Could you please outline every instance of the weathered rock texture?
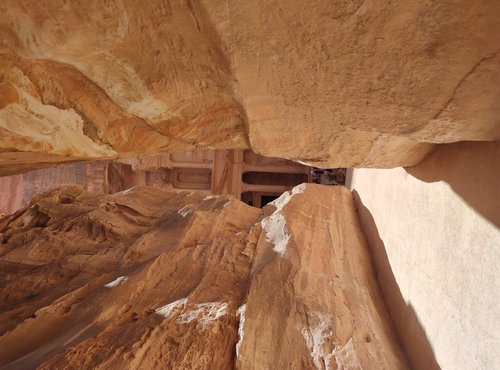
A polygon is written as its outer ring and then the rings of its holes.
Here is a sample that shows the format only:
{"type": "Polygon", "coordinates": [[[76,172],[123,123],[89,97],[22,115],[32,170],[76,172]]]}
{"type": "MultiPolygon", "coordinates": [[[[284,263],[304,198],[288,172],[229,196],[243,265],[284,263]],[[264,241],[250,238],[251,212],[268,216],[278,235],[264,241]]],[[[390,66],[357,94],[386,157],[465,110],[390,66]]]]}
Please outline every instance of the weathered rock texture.
{"type": "Polygon", "coordinates": [[[191,149],[195,145],[223,148],[252,148],[255,152],[276,157],[286,157],[328,167],[374,166],[385,167],[416,164],[428,153],[433,144],[467,140],[491,140],[499,138],[500,60],[500,4],[497,0],[424,2],[416,0],[380,4],[369,0],[344,1],[316,0],[283,4],[274,0],[263,2],[204,0],[109,1],[5,0],[0,6],[0,171],[21,171],[11,161],[14,155],[20,165],[36,167],[41,163],[93,158],[105,158],[191,149]]]}
{"type": "Polygon", "coordinates": [[[374,278],[364,239],[356,217],[351,193],[343,187],[298,186],[263,210],[250,207],[230,197],[204,197],[197,193],[176,193],[142,187],[113,195],[95,196],[74,186],[48,192],[35,198],[28,207],[0,220],[2,243],[0,251],[0,364],[10,369],[27,368],[233,369],[356,369],[403,369],[407,367],[374,278]]]}
{"type": "Polygon", "coordinates": [[[191,149],[193,144],[222,147],[247,147],[243,133],[243,114],[231,91],[229,66],[214,38],[198,20],[188,2],[175,1],[129,2],[113,1],[103,5],[101,1],[77,2],[56,1],[46,3],[7,1],[0,5],[1,48],[0,53],[1,97],[1,148],[7,151],[39,152],[81,158],[101,158],[191,149]]]}

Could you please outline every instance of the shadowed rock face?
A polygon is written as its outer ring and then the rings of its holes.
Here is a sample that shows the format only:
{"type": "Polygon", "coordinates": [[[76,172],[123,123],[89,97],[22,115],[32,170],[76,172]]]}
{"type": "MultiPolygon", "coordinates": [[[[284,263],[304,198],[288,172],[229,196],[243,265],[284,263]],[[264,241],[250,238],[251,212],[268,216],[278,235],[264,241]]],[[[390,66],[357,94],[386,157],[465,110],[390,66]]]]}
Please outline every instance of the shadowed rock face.
{"type": "Polygon", "coordinates": [[[223,148],[251,148],[260,154],[303,161],[322,167],[390,167],[415,164],[427,155],[434,143],[446,143],[464,140],[493,140],[499,138],[500,53],[499,24],[500,3],[496,0],[423,2],[413,1],[379,4],[372,1],[296,1],[284,6],[279,2],[155,0],[146,2],[128,1],[49,1],[7,0],[0,5],[0,174],[18,172],[56,162],[188,150],[196,146],[223,148]]]}
{"type": "Polygon", "coordinates": [[[407,364],[395,336],[372,271],[365,243],[356,216],[351,193],[343,187],[327,187],[309,184],[299,186],[262,210],[250,207],[232,198],[220,196],[205,197],[196,193],[176,193],[143,187],[112,195],[95,196],[76,187],[61,188],[36,197],[26,208],[0,220],[2,242],[0,250],[0,366],[9,364],[8,368],[116,368],[237,369],[286,368],[333,369],[342,367],[372,369],[406,369],[407,364]]]}

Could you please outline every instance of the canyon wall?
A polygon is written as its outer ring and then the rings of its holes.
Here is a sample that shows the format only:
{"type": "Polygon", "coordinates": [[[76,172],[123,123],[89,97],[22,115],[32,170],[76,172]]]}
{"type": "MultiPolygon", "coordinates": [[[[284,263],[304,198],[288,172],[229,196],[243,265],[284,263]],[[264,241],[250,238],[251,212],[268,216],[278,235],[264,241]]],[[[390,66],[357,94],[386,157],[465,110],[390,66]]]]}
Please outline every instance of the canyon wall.
{"type": "Polygon", "coordinates": [[[500,201],[498,194],[500,179],[500,143],[467,142],[453,144],[440,148],[419,165],[405,169],[354,169],[350,184],[354,194],[363,231],[371,248],[378,279],[396,328],[414,370],[445,369],[496,369],[500,363],[500,336],[500,323],[497,319],[500,315],[500,279],[498,264],[500,257],[500,201]]]}
{"type": "MultiPolygon", "coordinates": [[[[17,175],[0,177],[0,213],[10,214],[27,205],[36,194],[61,186],[76,184],[95,194],[102,194],[107,192],[106,185],[107,181],[105,167],[108,164],[104,162],[89,162],[87,163],[72,163],[49,168],[31,171],[27,173],[17,175]]],[[[116,184],[117,187],[122,184],[116,184]]]]}
{"type": "Polygon", "coordinates": [[[344,188],[308,184],[298,186],[263,209],[254,208],[228,196],[206,196],[200,193],[175,193],[142,186],[112,195],[93,195],[75,186],[54,190],[38,196],[25,208],[0,220],[1,243],[0,256],[0,365],[10,369],[27,368],[115,368],[240,369],[285,368],[318,369],[408,369],[408,364],[396,337],[373,273],[367,247],[358,222],[351,192],[344,188]]]}
{"type": "Polygon", "coordinates": [[[306,162],[322,167],[391,167],[419,163],[436,144],[465,140],[495,140],[499,138],[500,51],[500,3],[494,0],[422,2],[417,0],[381,4],[374,1],[316,0],[283,4],[276,2],[160,0],[144,2],[117,0],[102,2],[7,0],[0,3],[0,174],[12,174],[62,161],[111,158],[188,150],[196,146],[211,148],[251,148],[260,154],[306,162]]]}

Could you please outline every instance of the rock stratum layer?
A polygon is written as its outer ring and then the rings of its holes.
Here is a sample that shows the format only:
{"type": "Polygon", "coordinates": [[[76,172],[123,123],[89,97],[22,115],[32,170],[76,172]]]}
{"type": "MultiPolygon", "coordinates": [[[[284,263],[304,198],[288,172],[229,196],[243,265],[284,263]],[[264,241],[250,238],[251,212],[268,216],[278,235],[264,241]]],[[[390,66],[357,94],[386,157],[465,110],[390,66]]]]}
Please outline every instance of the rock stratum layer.
{"type": "Polygon", "coordinates": [[[11,173],[53,162],[188,150],[196,146],[220,148],[250,148],[263,155],[294,159],[325,167],[390,167],[415,164],[425,157],[434,144],[466,140],[495,140],[499,138],[500,62],[500,4],[497,0],[424,2],[415,0],[380,4],[373,1],[314,0],[306,2],[294,1],[284,6],[279,2],[155,0],[146,2],[116,0],[105,2],[6,0],[0,6],[0,173],[11,173]]]}
{"type": "Polygon", "coordinates": [[[366,245],[358,223],[351,193],[346,188],[300,185],[262,210],[248,206],[230,197],[168,192],[152,188],[140,187],[112,195],[95,196],[77,187],[66,187],[37,196],[26,208],[1,219],[0,277],[0,367],[10,369],[34,368],[225,369],[407,369],[407,362],[396,338],[373,273],[366,245]]]}

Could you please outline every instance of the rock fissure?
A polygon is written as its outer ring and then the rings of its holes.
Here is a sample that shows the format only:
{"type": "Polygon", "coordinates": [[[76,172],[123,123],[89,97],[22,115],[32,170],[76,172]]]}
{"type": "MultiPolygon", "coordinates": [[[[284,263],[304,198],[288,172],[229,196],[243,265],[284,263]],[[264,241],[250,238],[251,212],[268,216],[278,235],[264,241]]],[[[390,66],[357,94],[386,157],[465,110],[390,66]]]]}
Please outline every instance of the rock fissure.
{"type": "Polygon", "coordinates": [[[457,93],[457,92],[467,79],[477,70],[479,66],[487,60],[495,58],[500,54],[500,48],[498,50],[482,58],[477,62],[473,66],[458,82],[447,101],[444,103],[442,108],[436,113],[432,119],[436,119],[444,112],[454,99],[457,93]]]}

